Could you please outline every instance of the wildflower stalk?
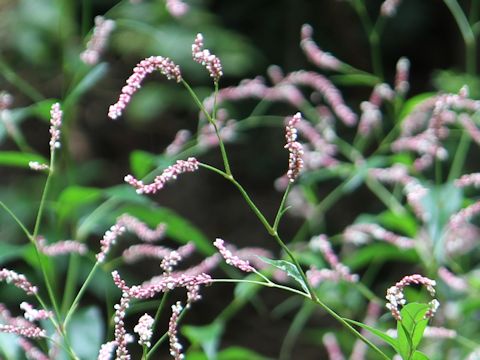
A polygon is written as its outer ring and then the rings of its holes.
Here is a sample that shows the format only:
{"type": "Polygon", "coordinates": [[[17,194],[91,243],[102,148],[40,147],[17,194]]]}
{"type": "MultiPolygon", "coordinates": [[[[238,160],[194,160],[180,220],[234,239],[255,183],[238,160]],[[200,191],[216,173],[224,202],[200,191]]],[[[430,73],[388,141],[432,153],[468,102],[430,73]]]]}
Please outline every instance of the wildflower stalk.
{"type": "MultiPolygon", "coordinates": [[[[299,290],[288,288],[288,290],[272,282],[268,283],[259,281],[255,282],[247,279],[247,281],[261,285],[272,287],[281,288],[285,290],[297,292],[305,296],[324,309],[329,314],[380,355],[385,359],[389,359],[380,349],[356,330],[342,317],[320,300],[317,296],[314,289],[310,285],[302,268],[298,261],[287,245],[283,242],[278,233],[269,223],[250,198],[248,194],[238,182],[233,177],[218,169],[207,164],[199,163],[200,166],[217,173],[221,175],[235,185],[242,195],[247,203],[262,223],[272,237],[276,240],[278,244],[285,252],[294,264],[308,290],[308,294],[299,291],[299,290]]],[[[238,282],[238,280],[232,279],[229,280],[224,282],[238,282]]],[[[214,283],[217,280],[213,280],[214,283]]]]}
{"type": "Polygon", "coordinates": [[[5,62],[0,55],[0,72],[6,80],[17,88],[24,94],[28,97],[35,102],[39,102],[44,100],[44,96],[37,90],[31,85],[22,78],[5,62]]]}
{"type": "Polygon", "coordinates": [[[475,75],[476,71],[476,40],[475,35],[472,29],[466,16],[461,7],[456,0],[444,0],[444,2],[449,9],[453,16],[458,26],[465,44],[465,50],[466,72],[470,75],[475,75]]]}
{"type": "MultiPolygon", "coordinates": [[[[219,140],[219,144],[224,165],[226,174],[231,175],[230,165],[223,141],[220,136],[218,128],[216,123],[214,119],[206,110],[202,103],[196,94],[190,86],[186,81],[182,79],[181,81],[195,102],[206,117],[209,122],[214,128],[216,135],[219,140]]],[[[218,82],[215,82],[215,98],[218,91],[218,82]]],[[[213,113],[214,115],[216,111],[214,109],[213,113]]]]}
{"type": "Polygon", "coordinates": [[[80,300],[87,288],[100,264],[101,263],[97,261],[91,270],[79,291],[68,311],[63,322],[63,326],[65,329],[67,325],[71,318],[71,317],[76,309],[80,300]]]}
{"type": "Polygon", "coordinates": [[[448,181],[450,182],[459,177],[461,174],[466,158],[471,142],[471,138],[467,131],[463,131],[456,149],[448,177],[448,181]]]}

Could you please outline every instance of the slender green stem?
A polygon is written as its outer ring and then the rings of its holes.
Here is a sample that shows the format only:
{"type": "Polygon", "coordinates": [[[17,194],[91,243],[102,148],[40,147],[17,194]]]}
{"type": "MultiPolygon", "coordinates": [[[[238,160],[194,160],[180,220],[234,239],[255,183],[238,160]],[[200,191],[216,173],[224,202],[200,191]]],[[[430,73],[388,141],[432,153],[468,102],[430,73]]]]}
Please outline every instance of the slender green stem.
{"type": "Polygon", "coordinates": [[[368,187],[393,213],[402,214],[406,213],[406,210],[402,204],[396,199],[394,195],[387,190],[382,184],[375,179],[368,176],[365,183],[368,187]]]}
{"type": "Polygon", "coordinates": [[[266,282],[262,281],[251,280],[245,279],[212,279],[212,283],[247,283],[252,284],[259,285],[271,288],[275,288],[283,290],[303,296],[309,299],[311,299],[310,295],[309,294],[291,287],[286,286],[275,283],[271,281],[266,282]]]}
{"type": "Polygon", "coordinates": [[[476,71],[476,40],[475,35],[466,16],[458,2],[455,0],[444,0],[444,2],[449,9],[453,16],[458,26],[465,44],[465,53],[466,69],[467,73],[471,75],[475,75],[476,71]]]}
{"type": "Polygon", "coordinates": [[[32,235],[26,227],[22,222],[13,212],[4,202],[0,200],[0,205],[14,220],[19,226],[24,233],[26,235],[30,242],[34,243],[34,240],[32,235]]]}
{"type": "MultiPolygon", "coordinates": [[[[229,175],[231,175],[230,165],[225,147],[222,139],[220,135],[218,127],[214,118],[208,113],[200,100],[196,94],[190,86],[186,81],[182,79],[182,83],[185,87],[201,111],[206,117],[207,119],[214,128],[216,135],[218,139],[222,157],[225,169],[225,172],[229,175]]],[[[219,92],[218,91],[218,83],[215,84],[216,88],[215,93],[219,92]]]]}
{"type": "Polygon", "coordinates": [[[462,171],[467,155],[471,142],[471,138],[467,131],[463,131],[458,144],[448,177],[449,182],[459,177],[462,171]]]}
{"type": "Polygon", "coordinates": [[[163,310],[167,300],[168,296],[168,292],[165,292],[163,295],[159,305],[156,312],[154,319],[154,326],[159,323],[158,322],[162,311],[163,310]]]}
{"type": "Polygon", "coordinates": [[[76,287],[76,283],[78,275],[79,263],[79,258],[77,254],[71,254],[68,266],[66,282],[62,302],[61,309],[61,313],[64,314],[68,311],[68,308],[72,303],[73,298],[76,287]]]}
{"type": "Polygon", "coordinates": [[[280,204],[275,218],[273,227],[274,231],[278,231],[278,228],[280,220],[284,212],[284,208],[286,200],[291,189],[292,184],[289,180],[289,182],[283,196],[280,204]]]}
{"type": "Polygon", "coordinates": [[[63,326],[66,327],[71,318],[71,317],[76,309],[80,300],[87,288],[100,264],[99,262],[96,262],[92,269],[91,270],[82,286],[79,291],[68,311],[63,322],[63,326]]]}

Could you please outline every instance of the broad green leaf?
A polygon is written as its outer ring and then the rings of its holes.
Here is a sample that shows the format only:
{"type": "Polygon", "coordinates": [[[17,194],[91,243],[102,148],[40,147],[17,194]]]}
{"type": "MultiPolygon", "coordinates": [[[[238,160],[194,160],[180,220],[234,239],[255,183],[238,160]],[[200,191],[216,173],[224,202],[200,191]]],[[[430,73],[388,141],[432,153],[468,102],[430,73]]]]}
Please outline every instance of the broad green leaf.
{"type": "Polygon", "coordinates": [[[287,275],[291,277],[300,284],[303,290],[307,293],[308,293],[308,289],[300,274],[298,270],[294,264],[288,261],[284,260],[274,260],[266,258],[262,256],[258,256],[262,261],[279,269],[286,273],[287,275]]]}
{"type": "Polygon", "coordinates": [[[87,308],[78,310],[76,311],[67,327],[67,333],[71,344],[76,354],[82,359],[94,359],[98,356],[98,351],[101,345],[105,330],[101,311],[96,307],[91,306],[87,308]]]}
{"type": "Polygon", "coordinates": [[[427,355],[419,351],[415,351],[415,352],[412,357],[411,360],[430,360],[427,355]]]}
{"type": "Polygon", "coordinates": [[[410,354],[412,353],[413,349],[411,338],[411,336],[401,321],[397,321],[397,350],[401,356],[403,360],[409,360],[410,358],[410,354]]]}
{"type": "Polygon", "coordinates": [[[61,218],[66,218],[74,214],[76,210],[82,206],[93,203],[99,199],[102,195],[102,190],[96,188],[88,187],[74,186],[70,186],[65,189],[60,195],[57,202],[57,215],[61,218]]]}
{"type": "Polygon", "coordinates": [[[397,347],[397,341],[396,339],[391,337],[380,330],[374,328],[363,323],[348,319],[344,319],[348,322],[352,324],[360,327],[363,328],[368,331],[380,338],[390,345],[398,352],[397,347]]]}
{"type": "Polygon", "coordinates": [[[400,112],[399,119],[403,120],[406,116],[407,116],[419,105],[426,100],[436,95],[435,93],[431,92],[427,93],[422,93],[415,96],[407,100],[404,104],[400,112]]]}
{"type": "Polygon", "coordinates": [[[15,151],[0,151],[0,166],[9,166],[16,167],[29,168],[29,161],[36,161],[40,163],[47,164],[50,162],[42,156],[37,154],[17,152],[15,151]]]}
{"type": "Polygon", "coordinates": [[[425,315],[429,308],[428,304],[416,303],[409,303],[402,308],[401,313],[402,319],[401,323],[410,337],[412,349],[415,350],[423,337],[423,333],[428,323],[428,319],[424,319],[425,315]]]}
{"type": "Polygon", "coordinates": [[[132,170],[134,176],[138,178],[143,178],[151,171],[155,168],[155,156],[152,154],[144,151],[136,150],[131,153],[130,158],[130,167],[132,170]]]}
{"type": "Polygon", "coordinates": [[[409,213],[404,213],[402,214],[389,211],[385,211],[378,216],[378,221],[385,227],[393,230],[399,232],[403,233],[407,236],[412,238],[416,236],[418,228],[417,222],[413,216],[409,213]]]}
{"type": "Polygon", "coordinates": [[[380,83],[381,79],[373,75],[367,74],[346,74],[344,75],[335,75],[331,76],[331,80],[337,85],[352,86],[374,86],[380,83]]]}
{"type": "Polygon", "coordinates": [[[211,324],[203,326],[199,326],[185,325],[181,327],[182,334],[194,345],[200,345],[204,351],[208,359],[214,360],[217,359],[218,346],[222,335],[224,330],[224,324],[220,322],[214,322],[211,324]]]}

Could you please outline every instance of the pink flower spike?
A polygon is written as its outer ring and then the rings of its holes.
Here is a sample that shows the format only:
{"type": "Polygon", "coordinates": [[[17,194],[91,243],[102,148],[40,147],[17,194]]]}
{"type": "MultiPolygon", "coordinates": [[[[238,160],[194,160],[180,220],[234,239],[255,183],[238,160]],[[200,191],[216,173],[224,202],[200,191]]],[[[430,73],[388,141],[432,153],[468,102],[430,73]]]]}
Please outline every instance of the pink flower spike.
{"type": "MultiPolygon", "coordinates": [[[[396,67],[395,87],[395,91],[403,96],[408,91],[410,86],[409,82],[410,62],[407,58],[403,57],[398,60],[396,67]]],[[[401,0],[386,0],[382,6],[389,3],[399,2],[401,0]]]]}
{"type": "Polygon", "coordinates": [[[109,341],[109,342],[102,344],[99,351],[98,355],[97,360],[111,360],[114,351],[116,346],[117,346],[117,342],[115,341],[109,341]]]}
{"type": "Polygon", "coordinates": [[[301,40],[300,45],[307,58],[315,65],[322,69],[338,71],[342,67],[343,63],[329,53],[324,51],[320,49],[316,43],[312,40],[313,31],[312,27],[308,24],[304,24],[301,29],[301,40]]]}
{"type": "MultiPolygon", "coordinates": [[[[388,302],[386,306],[391,312],[393,317],[398,321],[402,320],[400,312],[399,306],[403,306],[407,303],[404,297],[403,290],[405,287],[413,284],[425,286],[428,291],[432,297],[435,296],[435,289],[436,283],[435,281],[417,274],[413,274],[415,275],[406,276],[401,280],[387,290],[386,298],[388,302]]],[[[439,306],[438,300],[434,299],[429,303],[430,307],[429,311],[425,314],[425,318],[429,318],[433,317],[435,313],[439,306]]]]}
{"type": "Polygon", "coordinates": [[[8,283],[11,283],[18,288],[24,291],[29,295],[33,295],[37,293],[38,289],[29,282],[24,275],[15,272],[4,268],[0,270],[0,281],[4,281],[8,283]]]}
{"type": "Polygon", "coordinates": [[[96,16],[94,20],[95,24],[92,35],[86,46],[86,49],[80,54],[80,58],[85,64],[90,65],[94,65],[98,63],[101,54],[105,48],[109,38],[110,34],[115,28],[115,21],[107,19],[101,16],[96,16]]]}
{"type": "Polygon", "coordinates": [[[289,169],[287,173],[290,182],[294,182],[300,173],[303,167],[304,163],[302,157],[304,153],[303,147],[300,143],[296,141],[297,137],[297,131],[296,127],[302,120],[302,115],[298,112],[291,118],[290,118],[286,127],[286,136],[287,143],[285,147],[289,152],[289,169]]]}
{"type": "Polygon", "coordinates": [[[153,194],[162,189],[168,181],[173,180],[180,174],[187,172],[193,172],[197,170],[199,165],[198,160],[190,156],[187,161],[182,160],[178,160],[174,165],[170,166],[163,171],[163,173],[155,178],[153,183],[145,185],[141,180],[138,180],[131,175],[127,175],[124,180],[129,184],[137,189],[137,193],[141,194],[143,193],[148,194],[152,193],[153,194]]]}
{"type": "Polygon", "coordinates": [[[29,338],[43,338],[47,336],[46,332],[45,330],[35,326],[26,326],[28,327],[9,325],[0,325],[0,332],[17,334],[18,335],[29,338]]]}
{"type": "Polygon", "coordinates": [[[161,56],[152,56],[141,61],[133,70],[133,74],[126,81],[127,85],[122,88],[122,91],[118,101],[114,104],[110,106],[108,116],[114,120],[121,116],[131,99],[131,96],[140,88],[143,81],[147,76],[157,70],[167,77],[168,81],[174,79],[179,83],[182,79],[182,78],[179,66],[169,59],[161,56]]]}
{"type": "Polygon", "coordinates": [[[112,245],[116,243],[117,238],[123,234],[126,230],[125,227],[117,224],[115,224],[106,232],[100,242],[101,246],[101,251],[96,256],[98,262],[103,262],[112,245]]]}
{"type": "Polygon", "coordinates": [[[86,245],[74,240],[67,240],[61,241],[48,245],[44,237],[39,236],[37,239],[37,244],[40,251],[41,252],[48,256],[56,256],[68,254],[75,253],[82,255],[86,254],[89,251],[86,245]]]}
{"type": "Polygon", "coordinates": [[[323,336],[322,341],[327,351],[328,356],[330,360],[345,360],[344,354],[343,353],[338,343],[337,339],[333,333],[327,333],[323,336]]]}
{"type": "Polygon", "coordinates": [[[459,179],[455,180],[454,184],[459,187],[467,187],[469,186],[480,187],[480,173],[474,173],[470,174],[464,175],[459,179]]]}
{"type": "Polygon", "coordinates": [[[35,171],[42,171],[49,170],[49,166],[46,164],[41,163],[34,161],[30,161],[29,164],[30,169],[34,170],[35,171]]]}
{"type": "Polygon", "coordinates": [[[170,347],[170,355],[176,360],[183,360],[185,357],[182,351],[183,347],[179,341],[177,336],[178,330],[178,326],[179,318],[183,308],[180,302],[175,303],[177,304],[172,305],[171,310],[172,308],[172,314],[169,321],[169,325],[168,332],[170,347]]]}
{"type": "Polygon", "coordinates": [[[20,305],[20,309],[21,309],[25,311],[24,318],[31,322],[49,318],[53,316],[53,314],[51,311],[47,311],[42,309],[38,310],[34,308],[33,307],[33,306],[26,302],[22,302],[20,305]]]}
{"type": "Polygon", "coordinates": [[[143,222],[136,218],[128,214],[122,214],[117,220],[117,224],[125,227],[128,231],[133,233],[144,242],[153,242],[158,240],[162,238],[165,234],[167,226],[163,223],[158,224],[156,228],[152,230],[143,222]]]}
{"type": "Polygon", "coordinates": [[[400,5],[401,0],[386,0],[381,4],[380,14],[385,17],[392,17],[396,14],[398,6],[400,5]]]}
{"type": "Polygon", "coordinates": [[[145,313],[139,320],[137,324],[134,328],[134,332],[138,333],[139,338],[138,343],[141,345],[145,345],[148,349],[151,345],[150,340],[153,334],[152,328],[154,323],[154,319],[149,315],[145,313]]]}
{"type": "Polygon", "coordinates": [[[214,246],[218,249],[220,253],[223,257],[225,259],[226,263],[239,269],[245,272],[253,272],[256,270],[250,265],[249,261],[243,260],[237,256],[233,255],[231,251],[226,248],[224,240],[217,238],[215,242],[214,241],[214,246]]]}
{"type": "Polygon", "coordinates": [[[47,356],[41,351],[27,340],[24,338],[19,338],[18,341],[19,346],[22,348],[28,360],[50,360],[52,359],[48,356],[47,356]]]}
{"type": "Polygon", "coordinates": [[[60,148],[61,144],[60,143],[60,128],[62,124],[62,119],[63,113],[61,110],[59,103],[54,103],[51,107],[50,113],[51,117],[50,122],[51,123],[50,130],[51,138],[50,142],[50,146],[52,153],[56,148],[60,148]]]}
{"type": "Polygon", "coordinates": [[[438,275],[442,281],[446,284],[451,288],[460,292],[466,292],[468,289],[468,284],[466,280],[465,279],[454,274],[444,267],[440,267],[438,270],[438,275]]]}
{"type": "Polygon", "coordinates": [[[206,67],[206,68],[215,82],[218,82],[220,78],[223,74],[221,62],[217,56],[213,54],[211,54],[209,50],[203,48],[204,45],[203,40],[203,35],[200,33],[198,33],[192,46],[192,56],[194,61],[206,67]]]}

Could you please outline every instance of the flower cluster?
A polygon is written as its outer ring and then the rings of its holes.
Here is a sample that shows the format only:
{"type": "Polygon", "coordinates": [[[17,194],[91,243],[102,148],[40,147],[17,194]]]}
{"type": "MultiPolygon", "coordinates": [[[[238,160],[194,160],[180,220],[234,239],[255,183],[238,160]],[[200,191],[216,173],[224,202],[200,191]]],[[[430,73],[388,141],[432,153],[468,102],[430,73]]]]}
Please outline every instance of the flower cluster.
{"type": "Polygon", "coordinates": [[[103,262],[112,245],[116,243],[117,238],[123,234],[126,230],[126,227],[116,224],[106,231],[103,237],[100,242],[101,246],[101,250],[96,256],[98,262],[103,262]]]}
{"type": "Polygon", "coordinates": [[[169,13],[173,16],[176,17],[180,17],[184,15],[188,12],[189,8],[189,7],[186,3],[181,0],[166,0],[166,8],[169,13]]]}
{"type": "Polygon", "coordinates": [[[61,147],[60,140],[60,128],[62,124],[62,119],[63,113],[61,110],[59,103],[54,103],[51,107],[50,113],[51,117],[50,122],[51,123],[50,130],[51,138],[50,143],[50,147],[52,152],[57,148],[61,147]]]}
{"type": "Polygon", "coordinates": [[[38,310],[38,309],[33,308],[33,306],[26,302],[22,302],[20,305],[20,309],[24,310],[25,312],[24,316],[28,321],[32,322],[52,317],[53,315],[51,311],[47,311],[43,309],[38,310]]]}
{"type": "MultiPolygon", "coordinates": [[[[403,290],[406,286],[413,284],[421,285],[425,286],[428,291],[433,298],[435,295],[435,289],[436,283],[435,281],[417,274],[413,274],[415,275],[406,276],[401,280],[387,290],[386,298],[388,302],[386,306],[391,312],[393,317],[397,320],[400,321],[402,318],[398,307],[406,304],[406,301],[404,297],[403,290]]],[[[439,306],[438,300],[434,299],[429,303],[430,308],[425,315],[425,318],[429,318],[433,317],[435,313],[439,306]]]]}
{"type": "Polygon", "coordinates": [[[108,116],[112,119],[116,119],[122,115],[122,113],[129,103],[134,93],[140,88],[142,83],[146,76],[157,70],[167,77],[168,80],[174,79],[179,83],[182,79],[180,68],[168,58],[165,58],[161,56],[152,56],[141,61],[133,70],[133,74],[126,81],[127,85],[123,87],[120,95],[118,101],[109,108],[108,116]]]}
{"type": "Polygon", "coordinates": [[[414,240],[410,238],[398,235],[387,230],[376,224],[361,223],[352,225],[346,228],[343,234],[344,239],[348,242],[356,244],[364,244],[368,241],[370,237],[387,242],[400,248],[404,249],[413,248],[414,246],[414,240]]]}
{"type": "Polygon", "coordinates": [[[94,65],[98,63],[100,56],[104,49],[109,38],[110,34],[115,28],[115,21],[107,19],[101,16],[96,16],[94,20],[95,24],[92,35],[86,46],[86,48],[80,55],[80,59],[86,64],[90,65],[94,65]]]}
{"type": "Polygon", "coordinates": [[[218,250],[224,259],[225,259],[226,263],[239,269],[245,272],[255,272],[255,268],[250,265],[249,261],[241,259],[226,248],[224,240],[217,238],[214,245],[218,250]]]}
{"type": "Polygon", "coordinates": [[[183,348],[177,336],[178,330],[178,324],[179,318],[183,308],[180,302],[175,303],[177,304],[172,305],[171,310],[172,308],[172,314],[169,321],[168,333],[170,346],[170,353],[172,357],[176,360],[183,360],[185,357],[182,351],[183,348]]]}
{"type": "Polygon", "coordinates": [[[37,244],[39,251],[46,255],[51,256],[57,256],[67,254],[76,253],[82,255],[86,254],[88,251],[88,247],[84,244],[74,240],[69,240],[59,241],[53,244],[47,244],[46,239],[40,235],[37,239],[37,244]]]}
{"type": "Polygon", "coordinates": [[[161,175],[157,176],[151,184],[144,184],[143,181],[137,179],[131,175],[125,176],[125,181],[136,189],[137,193],[142,194],[142,193],[146,194],[155,193],[163,188],[168,181],[176,179],[178,175],[187,172],[193,172],[197,170],[199,165],[198,160],[190,156],[187,161],[182,160],[178,160],[174,165],[168,167],[163,171],[161,175]]]}
{"type": "Polygon", "coordinates": [[[210,53],[209,49],[203,49],[204,44],[203,41],[203,34],[198,33],[192,45],[192,56],[194,61],[206,67],[210,75],[217,83],[223,74],[222,66],[219,58],[215,55],[210,53]]]}
{"type": "Polygon", "coordinates": [[[167,228],[166,224],[162,223],[158,224],[154,230],[150,229],[145,223],[136,218],[132,216],[127,214],[123,214],[118,218],[116,223],[121,226],[125,227],[126,230],[133,233],[144,242],[153,242],[161,239],[165,234],[167,228]]]}
{"type": "Polygon", "coordinates": [[[29,165],[30,169],[34,170],[35,171],[42,171],[49,170],[49,166],[46,164],[40,163],[36,161],[30,161],[28,165],[29,165]]]}
{"type": "Polygon", "coordinates": [[[297,131],[296,127],[298,123],[302,120],[301,114],[297,112],[294,116],[289,119],[286,128],[286,134],[285,136],[287,143],[285,147],[289,152],[289,169],[287,173],[287,178],[288,176],[290,182],[294,182],[300,173],[304,165],[302,157],[303,153],[304,154],[302,145],[297,141],[297,131]]]}
{"type": "Polygon", "coordinates": [[[137,324],[134,328],[134,332],[138,333],[139,338],[138,343],[141,345],[145,345],[146,347],[150,347],[151,345],[150,340],[153,334],[152,328],[154,323],[154,319],[149,315],[145,313],[139,320],[137,324]]]}
{"type": "Polygon", "coordinates": [[[33,295],[37,293],[38,289],[29,282],[23,274],[19,274],[14,271],[3,268],[0,271],[0,281],[6,281],[7,283],[11,283],[18,288],[24,291],[29,295],[33,295]]]}

